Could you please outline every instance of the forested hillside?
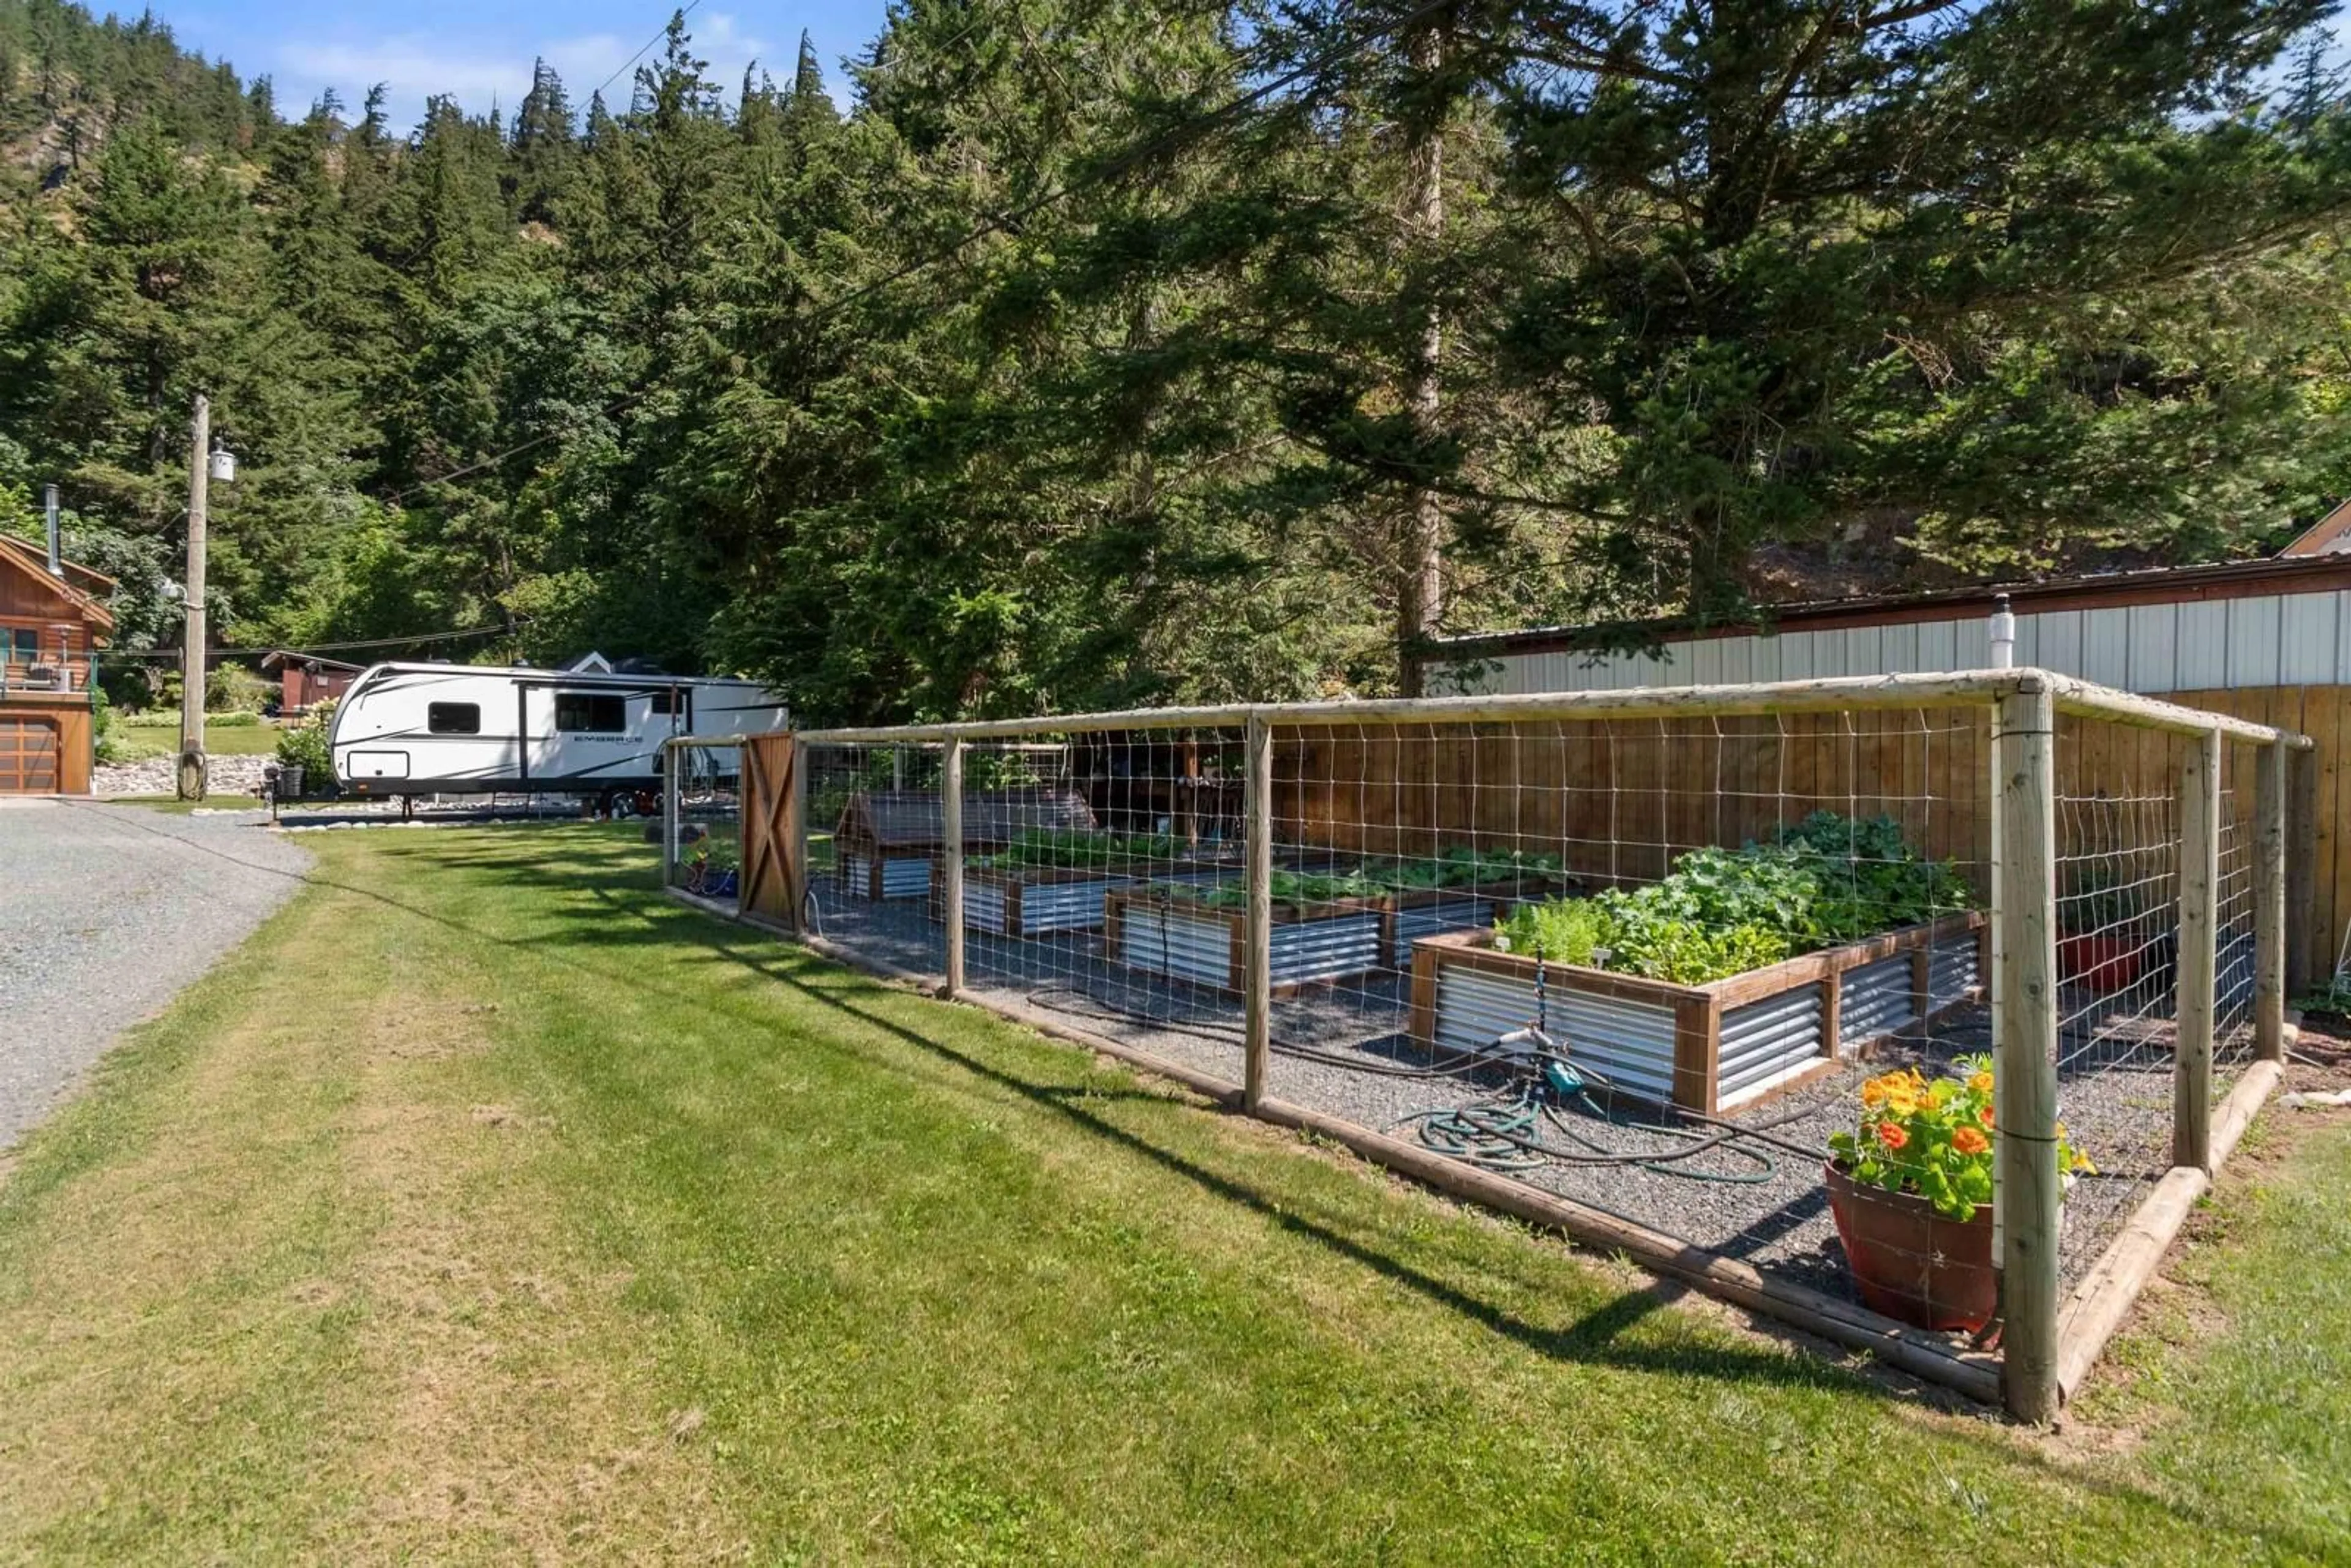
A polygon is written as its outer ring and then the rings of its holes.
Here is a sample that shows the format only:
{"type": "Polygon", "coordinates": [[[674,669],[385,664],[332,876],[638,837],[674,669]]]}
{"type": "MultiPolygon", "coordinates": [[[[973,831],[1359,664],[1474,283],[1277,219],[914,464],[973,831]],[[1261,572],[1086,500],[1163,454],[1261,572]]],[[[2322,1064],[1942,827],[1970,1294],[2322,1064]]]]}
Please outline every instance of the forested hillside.
{"type": "Polygon", "coordinates": [[[883,717],[1395,688],[1402,653],[1436,631],[1676,612],[1713,616],[1795,587],[2220,559],[2270,549],[2351,489],[2345,226],[2351,139],[2309,0],[1719,0],[1714,5],[907,0],[831,91],[816,57],[715,83],[681,21],[612,96],[578,103],[551,71],[500,110],[435,99],[417,127],[388,124],[381,99],[298,105],[179,49],[162,21],[100,22],[58,0],[0,0],[0,528],[34,528],[41,483],[63,485],[78,555],[123,578],[125,645],[171,638],[191,397],[204,389],[243,473],[214,503],[215,622],[228,646],[413,638],[412,653],[542,659],[585,646],[768,677],[811,716],[883,717]]]}

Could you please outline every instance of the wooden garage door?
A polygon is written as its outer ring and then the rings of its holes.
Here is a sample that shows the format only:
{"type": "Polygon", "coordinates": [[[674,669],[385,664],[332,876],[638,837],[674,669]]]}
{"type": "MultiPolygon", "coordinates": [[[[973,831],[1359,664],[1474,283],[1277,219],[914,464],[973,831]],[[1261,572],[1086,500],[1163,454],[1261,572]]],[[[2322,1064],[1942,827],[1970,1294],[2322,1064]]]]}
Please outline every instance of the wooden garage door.
{"type": "Polygon", "coordinates": [[[46,793],[57,791],[58,770],[58,737],[54,719],[0,716],[0,793],[46,793]]]}

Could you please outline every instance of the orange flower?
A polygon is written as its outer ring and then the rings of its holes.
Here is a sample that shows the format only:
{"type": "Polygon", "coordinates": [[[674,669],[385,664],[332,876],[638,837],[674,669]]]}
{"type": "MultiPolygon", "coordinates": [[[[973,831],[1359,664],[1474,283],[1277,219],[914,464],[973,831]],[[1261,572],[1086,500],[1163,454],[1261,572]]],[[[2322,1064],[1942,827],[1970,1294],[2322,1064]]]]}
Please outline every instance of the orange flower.
{"type": "Polygon", "coordinates": [[[1990,1071],[1980,1071],[1973,1074],[1969,1081],[1969,1087],[1978,1092],[1990,1093],[1994,1086],[1994,1077],[1990,1071]]]}
{"type": "Polygon", "coordinates": [[[1909,1135],[1904,1128],[1892,1121],[1879,1123],[1876,1129],[1876,1140],[1882,1147],[1890,1150],[1900,1150],[1909,1142],[1909,1135]]]}
{"type": "Polygon", "coordinates": [[[1978,1119],[1983,1127],[1990,1128],[1994,1125],[1994,1110],[1991,1104],[1986,1104],[1979,1109],[1978,1119]]]}
{"type": "Polygon", "coordinates": [[[1982,1154],[1990,1148],[1990,1142],[1983,1133],[1973,1127],[1962,1125],[1955,1130],[1951,1140],[1952,1147],[1960,1154],[1971,1155],[1982,1154]]]}

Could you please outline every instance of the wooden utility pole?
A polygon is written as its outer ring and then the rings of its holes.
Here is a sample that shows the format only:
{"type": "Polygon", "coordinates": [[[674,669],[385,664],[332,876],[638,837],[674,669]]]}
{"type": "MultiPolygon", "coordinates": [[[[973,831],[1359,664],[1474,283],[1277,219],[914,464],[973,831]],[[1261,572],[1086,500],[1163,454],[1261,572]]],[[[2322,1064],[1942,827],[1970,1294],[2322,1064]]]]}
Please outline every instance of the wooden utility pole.
{"type": "Polygon", "coordinates": [[[206,664],[205,574],[209,429],[209,402],[204,393],[196,394],[192,428],[183,656],[181,753],[178,765],[177,793],[182,800],[203,800],[206,792],[208,769],[204,748],[206,664]]]}

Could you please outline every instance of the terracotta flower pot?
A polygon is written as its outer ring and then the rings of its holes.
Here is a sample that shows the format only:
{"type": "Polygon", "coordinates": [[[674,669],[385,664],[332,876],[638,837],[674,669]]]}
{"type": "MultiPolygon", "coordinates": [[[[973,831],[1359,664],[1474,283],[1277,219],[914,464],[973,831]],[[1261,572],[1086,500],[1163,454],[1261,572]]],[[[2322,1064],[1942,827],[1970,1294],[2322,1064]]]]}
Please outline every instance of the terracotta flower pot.
{"type": "Polygon", "coordinates": [[[2083,986],[2103,994],[2122,990],[2138,982],[2142,970],[2140,945],[2131,938],[2109,936],[2078,936],[2063,937],[2059,944],[2060,982],[2083,986]]]}
{"type": "Polygon", "coordinates": [[[1971,1220],[1962,1223],[1938,1214],[1926,1198],[1856,1183],[1832,1161],[1825,1166],[1832,1214],[1864,1304],[1886,1316],[1923,1328],[1975,1332],[1991,1321],[1998,1308],[1998,1279],[1992,1254],[1992,1215],[1989,1205],[1980,1206],[1971,1220]]]}

